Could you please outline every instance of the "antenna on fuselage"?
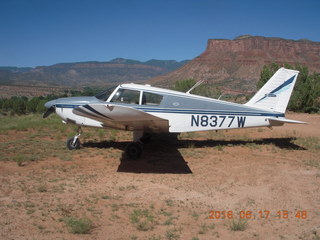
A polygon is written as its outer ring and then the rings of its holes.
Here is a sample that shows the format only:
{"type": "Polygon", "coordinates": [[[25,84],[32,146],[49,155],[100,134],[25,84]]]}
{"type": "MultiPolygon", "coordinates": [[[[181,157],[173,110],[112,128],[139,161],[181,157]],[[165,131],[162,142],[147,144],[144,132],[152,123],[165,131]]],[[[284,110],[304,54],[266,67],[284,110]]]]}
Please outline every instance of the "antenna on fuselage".
{"type": "Polygon", "coordinates": [[[185,93],[190,94],[191,91],[202,84],[202,83],[206,82],[203,80],[198,81],[192,88],[191,88],[185,93]]]}
{"type": "Polygon", "coordinates": [[[218,96],[218,100],[220,100],[220,98],[226,93],[221,93],[219,97],[218,96]]]}

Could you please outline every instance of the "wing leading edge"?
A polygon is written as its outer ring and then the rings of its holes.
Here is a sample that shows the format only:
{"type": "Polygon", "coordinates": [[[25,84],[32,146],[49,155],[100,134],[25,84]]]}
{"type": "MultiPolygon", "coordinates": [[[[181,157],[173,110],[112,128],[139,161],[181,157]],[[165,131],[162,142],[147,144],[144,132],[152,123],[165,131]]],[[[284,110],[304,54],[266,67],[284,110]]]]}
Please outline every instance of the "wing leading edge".
{"type": "Polygon", "coordinates": [[[78,107],[72,110],[74,114],[95,120],[101,122],[103,127],[107,127],[120,129],[125,130],[142,130],[152,132],[169,132],[169,124],[168,120],[154,116],[137,109],[130,107],[121,105],[107,104],[95,103],[97,104],[89,104],[78,107]]]}

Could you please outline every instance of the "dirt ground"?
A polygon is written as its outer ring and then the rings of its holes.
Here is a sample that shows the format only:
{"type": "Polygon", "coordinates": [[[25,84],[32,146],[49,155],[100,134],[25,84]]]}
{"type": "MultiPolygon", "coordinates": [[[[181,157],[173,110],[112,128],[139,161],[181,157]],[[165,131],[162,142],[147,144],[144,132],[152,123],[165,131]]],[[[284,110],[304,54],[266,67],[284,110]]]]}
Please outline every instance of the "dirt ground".
{"type": "Polygon", "coordinates": [[[69,154],[63,147],[53,146],[56,141],[49,136],[33,135],[33,140],[37,143],[36,150],[32,150],[29,145],[21,145],[21,149],[10,147],[14,141],[22,140],[32,131],[10,132],[0,135],[0,142],[7,143],[2,151],[16,160],[0,160],[0,239],[176,239],[320,239],[320,115],[288,114],[287,118],[309,122],[308,125],[287,125],[272,129],[246,129],[218,132],[182,134],[177,142],[174,137],[156,136],[150,143],[145,145],[143,156],[137,160],[127,160],[122,153],[129,140],[128,134],[116,138],[117,141],[100,141],[93,138],[83,143],[82,148],[69,154]],[[46,151],[51,145],[55,148],[55,153],[33,161],[19,161],[18,151],[46,151]],[[42,145],[46,140],[50,145],[42,145]]]}

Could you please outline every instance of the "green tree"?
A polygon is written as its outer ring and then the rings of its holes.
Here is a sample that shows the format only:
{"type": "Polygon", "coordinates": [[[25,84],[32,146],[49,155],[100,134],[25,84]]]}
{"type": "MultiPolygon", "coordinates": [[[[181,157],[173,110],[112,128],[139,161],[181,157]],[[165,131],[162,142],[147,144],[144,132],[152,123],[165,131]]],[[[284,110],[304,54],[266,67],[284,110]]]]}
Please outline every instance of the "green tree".
{"type": "Polygon", "coordinates": [[[40,100],[39,97],[33,97],[31,100],[26,103],[26,108],[27,112],[31,113],[35,113],[37,110],[37,106],[40,100]]]}
{"type": "MultiPolygon", "coordinates": [[[[294,111],[311,113],[312,112],[319,112],[320,80],[320,74],[318,73],[309,74],[309,69],[305,66],[297,65],[294,67],[289,64],[283,64],[284,67],[290,69],[295,69],[300,72],[297,79],[295,87],[288,105],[288,109],[294,111]]],[[[281,66],[273,62],[272,64],[264,66],[262,72],[261,70],[260,79],[257,84],[257,88],[260,89],[272,76],[281,66]]]]}
{"type": "Polygon", "coordinates": [[[21,97],[22,98],[16,97],[12,97],[10,100],[12,106],[11,110],[12,108],[12,113],[15,114],[22,115],[20,114],[25,114],[26,112],[26,99],[21,97]]]}
{"type": "MultiPolygon", "coordinates": [[[[207,84],[206,83],[202,83],[202,84],[192,90],[191,93],[194,94],[207,97],[217,97],[221,95],[221,92],[219,88],[213,88],[207,84]]],[[[187,79],[183,80],[180,80],[175,82],[175,87],[174,85],[173,90],[184,92],[186,92],[193,87],[196,83],[197,82],[193,79],[187,79]]]]}
{"type": "Polygon", "coordinates": [[[260,78],[257,84],[257,89],[258,89],[262,88],[267,81],[271,78],[276,71],[280,68],[278,64],[274,63],[273,63],[269,65],[265,65],[264,64],[263,69],[260,74],[260,78]]]}
{"type": "Polygon", "coordinates": [[[4,103],[4,99],[2,98],[0,98],[0,109],[1,111],[4,103]]]}
{"type": "Polygon", "coordinates": [[[8,99],[3,99],[2,110],[4,112],[8,112],[11,108],[10,100],[8,99]]]}
{"type": "Polygon", "coordinates": [[[180,80],[175,82],[175,85],[173,89],[177,91],[186,92],[196,84],[196,81],[193,79],[187,79],[183,80],[180,80]]]}
{"type": "Polygon", "coordinates": [[[40,100],[37,105],[36,110],[37,113],[43,113],[47,110],[44,105],[48,100],[44,99],[42,100],[40,100]]]}

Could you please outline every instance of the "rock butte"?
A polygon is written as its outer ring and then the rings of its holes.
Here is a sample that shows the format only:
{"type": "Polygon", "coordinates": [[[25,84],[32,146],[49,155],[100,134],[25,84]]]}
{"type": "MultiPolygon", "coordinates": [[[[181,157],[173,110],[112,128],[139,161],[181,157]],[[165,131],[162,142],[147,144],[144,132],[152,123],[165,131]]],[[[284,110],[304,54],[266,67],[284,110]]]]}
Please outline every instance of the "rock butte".
{"type": "Polygon", "coordinates": [[[149,82],[155,85],[164,86],[173,85],[174,81],[192,78],[197,81],[204,80],[232,90],[255,91],[256,83],[259,79],[261,70],[265,64],[274,63],[288,63],[292,65],[299,64],[307,66],[310,72],[320,72],[320,42],[314,42],[307,40],[290,40],[278,38],[257,37],[249,36],[243,36],[233,40],[215,39],[209,39],[206,50],[200,55],[180,68],[167,74],[153,78],[149,82]]]}

